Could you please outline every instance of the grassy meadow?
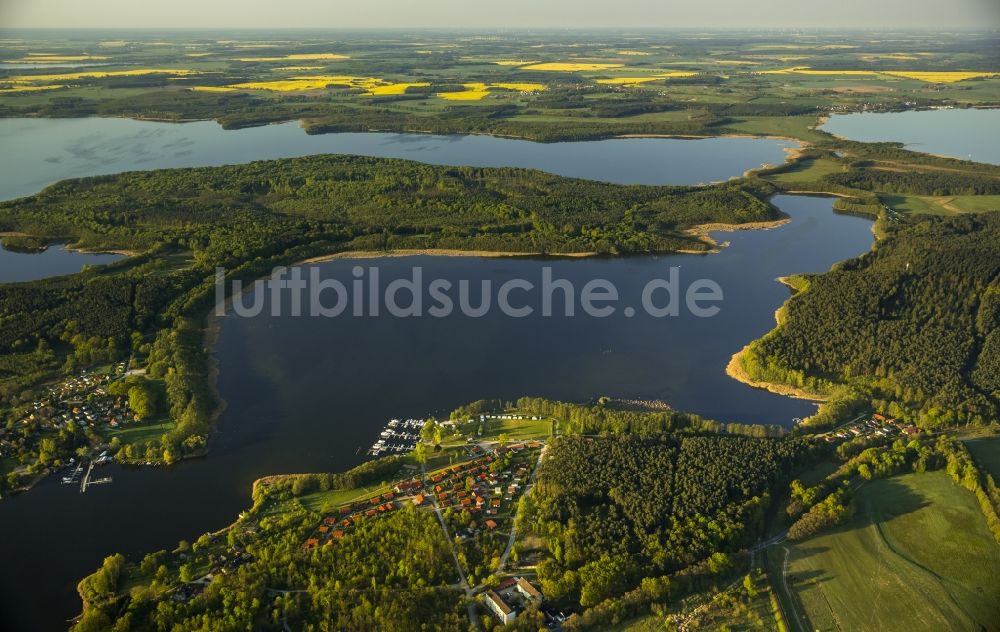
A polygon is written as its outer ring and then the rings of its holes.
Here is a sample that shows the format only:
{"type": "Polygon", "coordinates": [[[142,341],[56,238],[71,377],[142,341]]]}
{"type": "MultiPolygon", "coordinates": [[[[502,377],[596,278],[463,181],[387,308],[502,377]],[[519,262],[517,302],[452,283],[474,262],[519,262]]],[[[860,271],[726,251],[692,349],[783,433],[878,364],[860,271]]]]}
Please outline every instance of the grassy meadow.
{"type": "Polygon", "coordinates": [[[778,568],[786,563],[785,582],[792,593],[797,617],[807,620],[810,630],[999,630],[1000,622],[1000,547],[993,542],[973,495],[953,484],[942,470],[929,473],[905,475],[866,483],[857,493],[855,517],[843,527],[797,543],[787,542],[772,549],[778,568]]]}

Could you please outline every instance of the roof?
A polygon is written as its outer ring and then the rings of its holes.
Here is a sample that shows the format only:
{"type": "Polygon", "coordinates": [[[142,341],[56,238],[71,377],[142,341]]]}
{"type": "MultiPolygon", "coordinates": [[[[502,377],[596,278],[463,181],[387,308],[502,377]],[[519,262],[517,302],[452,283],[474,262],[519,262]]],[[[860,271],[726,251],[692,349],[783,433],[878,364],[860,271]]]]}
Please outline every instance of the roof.
{"type": "Polygon", "coordinates": [[[542,599],[542,594],[527,580],[523,577],[519,577],[516,582],[518,589],[532,599],[542,599]]]}
{"type": "Polygon", "coordinates": [[[487,600],[492,601],[497,608],[505,615],[509,614],[513,612],[509,605],[495,592],[492,590],[488,590],[485,594],[487,600]]]}
{"type": "Polygon", "coordinates": [[[498,526],[496,522],[493,520],[486,520],[485,525],[490,529],[494,529],[498,526]]]}

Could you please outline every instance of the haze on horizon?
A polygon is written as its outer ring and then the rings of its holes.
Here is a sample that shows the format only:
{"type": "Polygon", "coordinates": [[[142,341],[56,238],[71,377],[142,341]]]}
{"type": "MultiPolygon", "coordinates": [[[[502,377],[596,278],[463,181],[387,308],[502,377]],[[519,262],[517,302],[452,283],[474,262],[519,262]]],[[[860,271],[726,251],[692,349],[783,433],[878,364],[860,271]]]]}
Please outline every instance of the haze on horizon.
{"type": "Polygon", "coordinates": [[[736,0],[613,0],[506,0],[502,3],[471,0],[432,0],[423,3],[410,0],[285,0],[281,2],[242,0],[183,0],[138,2],[131,0],[0,0],[0,28],[220,28],[263,29],[292,28],[321,29],[356,28],[414,29],[425,28],[512,29],[595,28],[658,29],[681,28],[835,28],[896,29],[1000,29],[1000,3],[995,0],[844,0],[834,3],[805,0],[768,0],[760,4],[736,0]]]}

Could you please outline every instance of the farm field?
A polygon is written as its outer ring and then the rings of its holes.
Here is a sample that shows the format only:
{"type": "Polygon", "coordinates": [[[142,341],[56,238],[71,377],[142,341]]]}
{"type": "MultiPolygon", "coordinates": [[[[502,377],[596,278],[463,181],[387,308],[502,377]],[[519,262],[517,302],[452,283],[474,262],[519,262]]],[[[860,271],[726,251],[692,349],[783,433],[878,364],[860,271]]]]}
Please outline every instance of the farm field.
{"type": "Polygon", "coordinates": [[[993,542],[973,496],[952,483],[942,470],[928,473],[906,475],[870,482],[857,491],[855,518],[842,528],[793,544],[788,542],[772,550],[779,565],[787,553],[786,582],[795,596],[797,614],[807,619],[810,630],[890,630],[909,629],[1000,630],[1000,548],[993,542]]]}
{"type": "MultiPolygon", "coordinates": [[[[954,44],[916,37],[889,50],[877,39],[852,36],[849,43],[833,44],[807,36],[768,37],[759,33],[691,38],[674,35],[608,36],[590,44],[572,36],[525,34],[494,40],[463,39],[441,35],[386,38],[358,32],[338,34],[336,38],[304,37],[274,41],[249,38],[210,40],[181,32],[166,42],[138,37],[109,46],[98,34],[81,40],[13,39],[0,46],[0,116],[123,116],[164,120],[215,119],[230,127],[299,119],[318,120],[359,131],[391,127],[386,123],[419,114],[418,129],[426,131],[491,133],[545,140],[575,140],[596,135],[637,134],[711,135],[734,134],[785,136],[816,143],[830,138],[813,128],[827,113],[865,109],[878,111],[939,104],[996,105],[1000,79],[988,38],[971,37],[954,44]]],[[[315,123],[308,128],[330,131],[315,123]]]]}
{"type": "Polygon", "coordinates": [[[934,214],[935,215],[946,215],[969,212],[983,212],[1000,210],[1000,195],[962,196],[927,196],[905,195],[886,195],[881,197],[885,203],[895,210],[901,212],[934,214]]]}

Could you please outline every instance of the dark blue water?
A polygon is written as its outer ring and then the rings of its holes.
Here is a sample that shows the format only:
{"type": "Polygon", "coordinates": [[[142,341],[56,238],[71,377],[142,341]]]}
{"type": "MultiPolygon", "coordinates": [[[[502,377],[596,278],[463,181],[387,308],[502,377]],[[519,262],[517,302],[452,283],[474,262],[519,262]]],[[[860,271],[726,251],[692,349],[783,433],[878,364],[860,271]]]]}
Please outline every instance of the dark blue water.
{"type": "Polygon", "coordinates": [[[0,283],[37,280],[43,278],[80,272],[85,265],[102,265],[121,259],[123,255],[104,253],[85,253],[68,250],[62,246],[53,246],[40,253],[26,253],[10,251],[0,247],[0,283]]]}
{"type": "Polygon", "coordinates": [[[922,152],[1000,165],[1000,109],[939,109],[890,113],[855,113],[844,115],[834,115],[821,127],[824,131],[852,140],[868,142],[902,142],[909,149],[922,152]]]}
{"type": "Polygon", "coordinates": [[[0,200],[33,194],[48,184],[67,178],[171,167],[210,166],[325,153],[337,153],[410,159],[433,164],[536,168],[560,175],[629,184],[694,184],[725,180],[765,164],[777,164],[785,161],[785,149],[799,146],[795,142],[773,139],[741,138],[684,139],[638,138],[547,144],[488,136],[442,136],[422,134],[353,133],[308,135],[294,122],[237,130],[224,130],[215,122],[166,123],[110,118],[78,118],[70,119],[0,119],[0,200]]]}
{"type": "Polygon", "coordinates": [[[413,266],[423,266],[425,278],[499,282],[519,276],[537,282],[543,266],[552,266],[554,276],[580,283],[601,277],[618,286],[622,308],[634,305],[644,283],[679,265],[682,287],[699,277],[716,281],[725,293],[720,312],[714,318],[633,316],[513,319],[494,313],[475,319],[458,315],[444,319],[240,317],[223,317],[216,351],[220,372],[218,388],[228,404],[211,441],[211,457],[171,467],[134,470],[108,469],[115,482],[81,493],[50,478],[27,494],[0,501],[0,559],[8,570],[0,574],[0,629],[56,629],[80,608],[74,584],[115,550],[134,558],[227,525],[248,505],[252,480],[266,474],[347,469],[359,462],[389,416],[442,414],[477,398],[531,395],[578,401],[602,395],[661,398],[678,408],[726,421],[786,423],[813,410],[813,404],[746,387],[726,377],[723,369],[733,353],[774,326],[773,313],[790,294],[775,278],[797,272],[823,271],[835,262],[867,251],[872,239],[868,220],[832,213],[830,199],[783,195],[775,200],[794,220],[778,229],[718,234],[732,243],[719,254],[610,259],[544,260],[420,257],[359,261],[340,260],[319,264],[325,275],[348,280],[353,265],[379,265],[383,281],[410,276],[413,266]]]}

